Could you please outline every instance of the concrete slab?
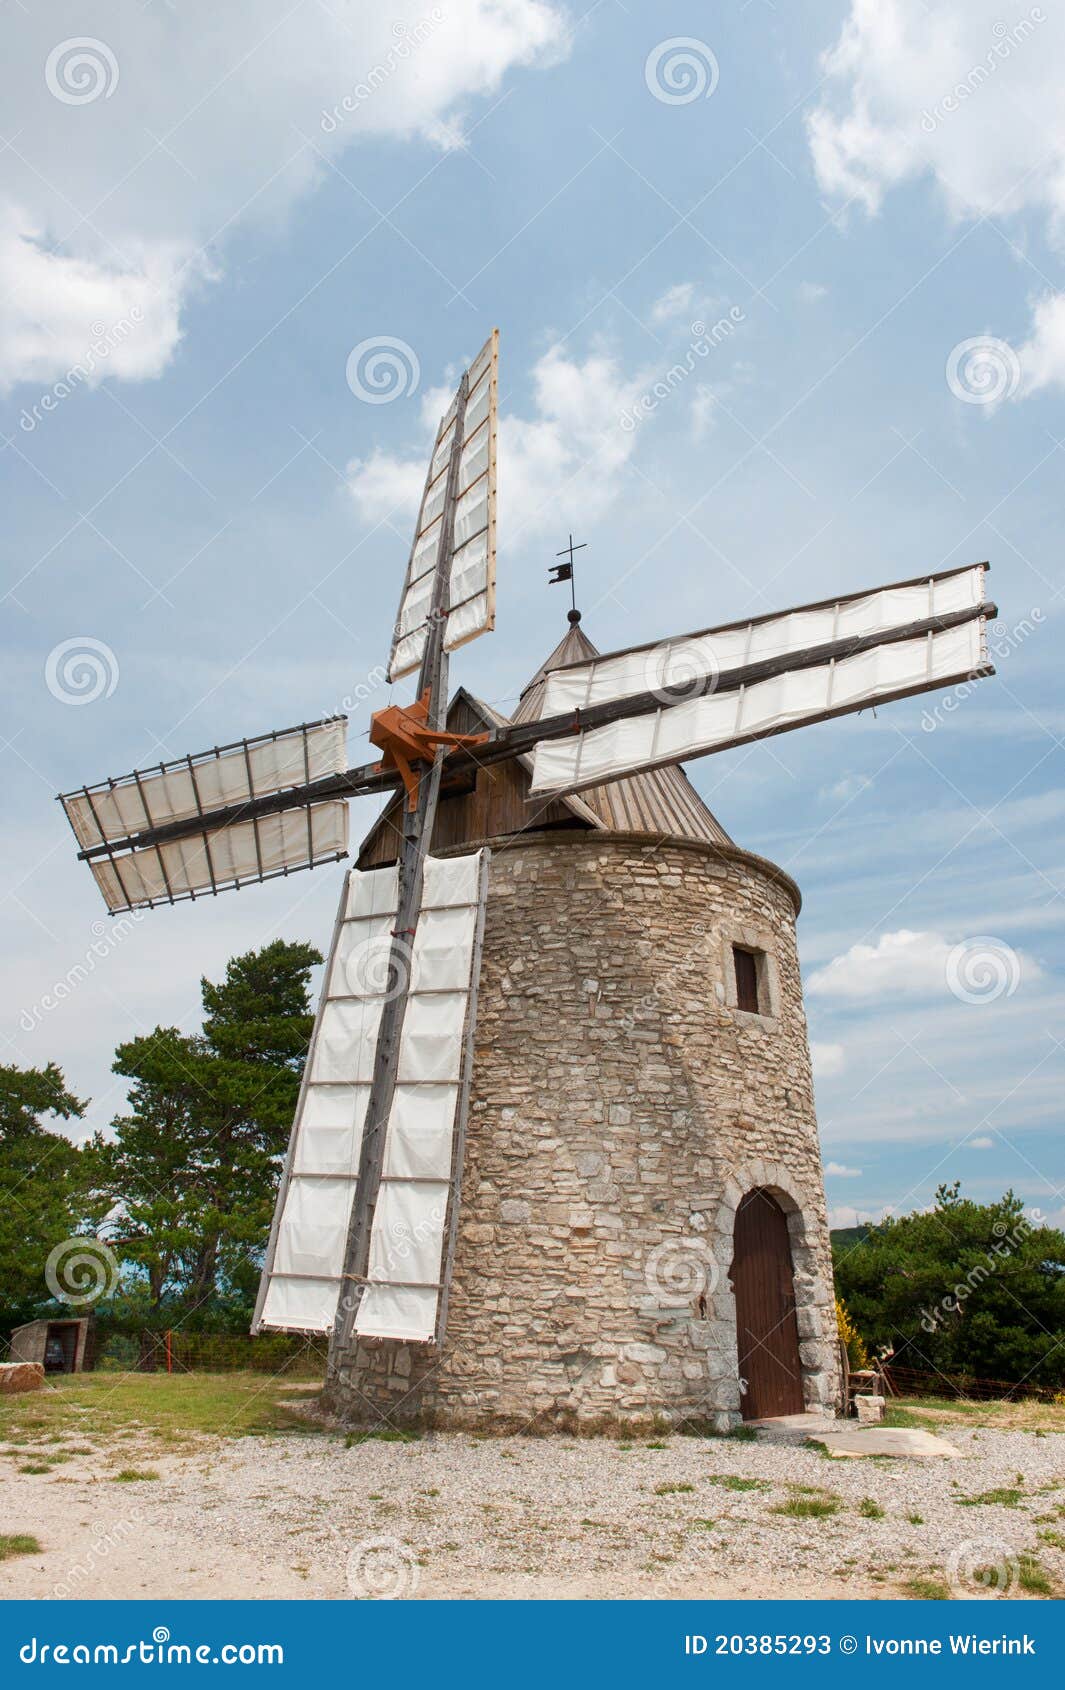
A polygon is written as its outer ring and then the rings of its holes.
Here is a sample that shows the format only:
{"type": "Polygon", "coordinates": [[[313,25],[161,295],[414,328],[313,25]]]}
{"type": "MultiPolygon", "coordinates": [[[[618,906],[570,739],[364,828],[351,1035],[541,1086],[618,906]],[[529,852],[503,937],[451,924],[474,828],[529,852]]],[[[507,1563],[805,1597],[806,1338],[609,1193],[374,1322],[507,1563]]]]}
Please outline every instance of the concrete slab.
{"type": "Polygon", "coordinates": [[[845,1430],[816,1433],[811,1440],[821,1444],[832,1458],[859,1458],[871,1456],[885,1456],[903,1458],[961,1458],[962,1452],[946,1440],[924,1430],[876,1426],[860,1427],[851,1425],[845,1430]]]}
{"type": "Polygon", "coordinates": [[[751,1421],[746,1424],[757,1430],[761,1441],[772,1443],[800,1446],[812,1437],[820,1437],[827,1433],[843,1429],[854,1423],[815,1411],[751,1421]]]}

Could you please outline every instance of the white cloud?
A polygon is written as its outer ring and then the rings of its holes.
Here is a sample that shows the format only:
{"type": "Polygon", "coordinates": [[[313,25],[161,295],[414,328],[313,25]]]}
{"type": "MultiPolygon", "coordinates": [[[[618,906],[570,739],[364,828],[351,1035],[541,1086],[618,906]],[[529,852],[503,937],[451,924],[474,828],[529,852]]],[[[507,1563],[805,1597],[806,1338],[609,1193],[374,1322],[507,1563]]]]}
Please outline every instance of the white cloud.
{"type": "Polygon", "coordinates": [[[1065,294],[1048,294],[1036,302],[1033,308],[1033,321],[1031,336],[1017,351],[1022,373],[1023,392],[1030,393],[1049,386],[1065,387],[1065,294]]]}
{"type": "Polygon", "coordinates": [[[845,803],[873,785],[871,778],[863,775],[846,775],[834,783],[820,789],[819,797],[845,803]]]}
{"type": "Polygon", "coordinates": [[[0,207],[0,289],[6,301],[0,324],[0,391],[8,391],[18,380],[51,383],[62,378],[92,387],[108,374],[129,380],[155,376],[166,366],[179,339],[179,310],[182,294],[206,269],[178,244],[157,243],[145,251],[139,263],[120,265],[46,251],[42,229],[33,226],[26,214],[11,206],[0,207]]]}
{"type": "Polygon", "coordinates": [[[884,1202],[875,1202],[866,1207],[859,1208],[855,1206],[843,1204],[829,1206],[827,1215],[829,1228],[833,1230],[863,1225],[872,1225],[893,1212],[891,1205],[884,1202]]]}
{"type": "Polygon", "coordinates": [[[813,1071],[816,1078],[827,1078],[838,1074],[843,1070],[845,1063],[844,1047],[837,1043],[821,1043],[811,1042],[810,1048],[813,1071]]]}
{"type": "Polygon", "coordinates": [[[651,314],[652,322],[661,323],[677,317],[690,314],[695,294],[695,285],[691,281],[673,285],[653,303],[651,314]]]}
{"type": "Polygon", "coordinates": [[[976,1150],[986,1150],[994,1148],[995,1141],[990,1135],[982,1135],[966,1140],[968,1148],[976,1150]]]}
{"type": "Polygon", "coordinates": [[[830,1161],[825,1166],[824,1170],[826,1177],[845,1178],[854,1178],[861,1177],[862,1173],[861,1169],[850,1167],[841,1163],[830,1161]]]}
{"type": "Polygon", "coordinates": [[[829,290],[825,284],[806,281],[801,283],[798,290],[800,299],[805,303],[815,303],[828,296],[829,290]]]}
{"type": "Polygon", "coordinates": [[[812,996],[855,999],[944,990],[946,963],[952,947],[940,934],[902,930],[881,934],[875,945],[858,943],[811,974],[807,983],[807,993],[812,996]]]}
{"type": "MultiPolygon", "coordinates": [[[[626,376],[613,356],[597,350],[582,361],[555,346],[542,356],[532,371],[533,413],[524,417],[510,413],[501,419],[499,510],[511,544],[518,543],[522,530],[549,509],[565,525],[570,511],[587,519],[607,510],[616,493],[622,472],[633,451],[638,430],[622,428],[622,418],[645,389],[644,376],[626,376]]],[[[362,518],[375,522],[391,511],[404,518],[414,513],[423,486],[430,438],[447,400],[443,388],[422,402],[425,443],[419,454],[401,456],[378,450],[369,460],[353,460],[347,467],[349,489],[362,518]]]]}
{"type": "MultiPolygon", "coordinates": [[[[854,201],[875,215],[891,187],[927,174],[933,178],[953,218],[1008,217],[1028,212],[1041,216],[1052,244],[1065,248],[1065,105],[1060,98],[1065,65],[1065,9],[1033,6],[1006,21],[998,0],[949,0],[930,9],[923,0],[854,0],[838,41],[823,59],[828,84],[822,103],[808,118],[808,136],[819,185],[829,195],[854,201]]],[[[1053,293],[1037,304],[1032,337],[1021,350],[1022,394],[1052,382],[1065,385],[1065,301],[1053,293]]]]}
{"type": "Polygon", "coordinates": [[[0,342],[0,385],[60,378],[85,350],[85,334],[95,320],[110,323],[144,294],[144,321],[109,367],[128,379],[157,374],[174,352],[181,309],[202,275],[220,273],[216,247],[237,223],[279,223],[350,145],[368,137],[423,138],[444,149],[460,144],[464,109],[470,100],[495,93],[512,67],[548,62],[566,50],[565,25],[554,0],[454,0],[379,8],[351,0],[329,5],[287,0],[187,0],[180,10],[99,0],[89,21],[74,0],[25,10],[7,43],[5,190],[0,206],[0,278],[15,290],[16,308],[0,342]],[[101,47],[83,54],[82,83],[58,61],[46,81],[45,66],[59,43],[84,35],[87,21],[101,47]],[[100,97],[71,100],[61,94],[91,88],[95,60],[100,97]]]}
{"type": "Polygon", "coordinates": [[[716,427],[718,398],[722,391],[721,386],[712,386],[707,383],[700,383],[696,389],[691,405],[690,413],[691,423],[691,436],[697,442],[703,440],[712,428],[716,427]]]}
{"type": "Polygon", "coordinates": [[[997,939],[976,938],[958,943],[936,932],[903,930],[882,934],[874,945],[859,942],[810,975],[806,987],[808,995],[856,1001],[869,998],[946,996],[950,990],[964,1003],[1012,996],[1021,977],[1028,985],[1041,977],[1041,970],[1033,957],[1011,949],[997,939]]]}

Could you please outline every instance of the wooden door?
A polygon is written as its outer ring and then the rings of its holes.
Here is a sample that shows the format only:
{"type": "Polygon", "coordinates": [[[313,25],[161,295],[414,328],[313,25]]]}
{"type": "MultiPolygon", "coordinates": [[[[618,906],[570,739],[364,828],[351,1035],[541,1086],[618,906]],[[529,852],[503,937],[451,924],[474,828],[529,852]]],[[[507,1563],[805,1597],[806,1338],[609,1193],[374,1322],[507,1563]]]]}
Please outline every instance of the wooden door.
{"type": "Polygon", "coordinates": [[[785,1214],[769,1192],[758,1188],[744,1196],[736,1212],[731,1277],[735,1295],[739,1375],[747,1386],[740,1399],[744,1421],[804,1412],[804,1403],[791,1255],[785,1214]]]}

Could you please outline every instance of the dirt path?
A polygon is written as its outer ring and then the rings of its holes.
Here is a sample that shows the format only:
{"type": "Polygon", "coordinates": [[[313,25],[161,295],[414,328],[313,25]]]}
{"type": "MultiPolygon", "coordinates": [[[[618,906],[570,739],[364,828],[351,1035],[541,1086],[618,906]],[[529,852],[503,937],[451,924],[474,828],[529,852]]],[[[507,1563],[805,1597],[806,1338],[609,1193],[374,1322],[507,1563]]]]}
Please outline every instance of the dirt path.
{"type": "Polygon", "coordinates": [[[950,1429],[966,1459],[940,1462],[830,1462],[811,1448],[674,1437],[667,1444],[518,1438],[481,1441],[457,1433],[403,1443],[372,1440],[346,1447],[343,1438],[321,1433],[198,1439],[195,1454],[142,1457],[155,1478],[120,1483],[105,1451],[74,1456],[45,1474],[4,1471],[4,1531],[33,1533],[42,1550],[0,1562],[0,1596],[95,1598],[269,1597],[347,1599],[351,1596],[621,1598],[898,1596],[911,1578],[936,1577],[981,1557],[1006,1568],[1005,1594],[1023,1595],[1014,1575],[1023,1555],[1035,1553],[1056,1582],[1065,1578],[1065,1537],[1047,1525],[1065,1515],[1065,1446],[1057,1435],[950,1429]],[[808,1517],[787,1510],[812,1499],[830,1511],[808,1517]],[[991,1491],[1001,1493],[991,1501],[966,1502],[991,1491]]]}

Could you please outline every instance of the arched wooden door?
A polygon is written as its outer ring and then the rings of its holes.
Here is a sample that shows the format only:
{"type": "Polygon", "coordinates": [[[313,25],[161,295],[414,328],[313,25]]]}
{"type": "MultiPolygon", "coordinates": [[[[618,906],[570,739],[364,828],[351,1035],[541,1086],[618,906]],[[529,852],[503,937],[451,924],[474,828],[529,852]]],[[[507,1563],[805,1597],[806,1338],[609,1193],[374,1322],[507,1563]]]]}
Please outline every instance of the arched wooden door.
{"type": "Polygon", "coordinates": [[[786,1218],[775,1198],[765,1189],[754,1189],[743,1198],[736,1212],[731,1278],[735,1296],[739,1374],[746,1387],[740,1399],[744,1421],[804,1412],[804,1403],[791,1255],[786,1218]]]}

